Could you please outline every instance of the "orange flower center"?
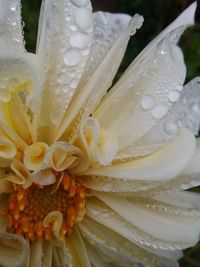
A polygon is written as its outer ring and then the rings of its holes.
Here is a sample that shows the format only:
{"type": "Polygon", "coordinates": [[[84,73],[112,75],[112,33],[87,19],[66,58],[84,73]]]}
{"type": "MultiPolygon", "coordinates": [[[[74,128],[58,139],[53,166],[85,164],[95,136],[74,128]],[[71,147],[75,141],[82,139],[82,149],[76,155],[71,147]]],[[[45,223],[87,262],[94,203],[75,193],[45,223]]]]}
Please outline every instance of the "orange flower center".
{"type": "Polygon", "coordinates": [[[50,212],[57,211],[61,212],[63,219],[62,225],[60,230],[63,235],[71,236],[74,224],[78,221],[82,219],[85,213],[85,200],[86,194],[90,192],[78,183],[67,174],[63,172],[62,179],[59,183],[49,186],[42,187],[34,184],[25,190],[23,187],[19,187],[18,190],[10,195],[7,208],[3,211],[3,215],[7,217],[9,223],[8,230],[11,232],[22,235],[31,241],[44,239],[49,240],[51,239],[53,232],[53,224],[49,222],[48,226],[44,224],[44,219],[50,212]]]}

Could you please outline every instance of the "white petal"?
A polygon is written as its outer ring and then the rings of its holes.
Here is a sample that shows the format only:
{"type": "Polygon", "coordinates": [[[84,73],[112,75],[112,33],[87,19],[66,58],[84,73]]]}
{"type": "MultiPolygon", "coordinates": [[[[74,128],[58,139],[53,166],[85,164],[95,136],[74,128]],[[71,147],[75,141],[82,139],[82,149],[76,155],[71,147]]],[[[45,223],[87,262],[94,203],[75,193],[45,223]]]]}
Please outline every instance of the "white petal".
{"type": "MultiPolygon", "coordinates": [[[[145,249],[150,250],[154,249],[154,253],[159,255],[161,250],[167,252],[180,250],[190,246],[195,243],[185,241],[186,242],[173,242],[165,240],[156,239],[150,235],[146,233],[139,228],[134,225],[123,218],[112,209],[105,205],[101,202],[96,199],[93,199],[87,203],[87,215],[94,220],[99,223],[105,226],[121,235],[125,238],[134,243],[145,248],[145,249]]],[[[195,242],[196,242],[198,237],[194,233],[194,238],[196,238],[195,242]]],[[[196,223],[196,227],[199,227],[198,223],[196,223]]],[[[191,239],[190,235],[187,239],[191,239]]],[[[131,212],[129,209],[129,215],[131,212]]],[[[148,224],[148,221],[145,221],[145,222],[148,224]]],[[[164,227],[162,230],[165,231],[164,227]]],[[[120,203],[117,204],[120,206],[120,203]]],[[[124,209],[127,211],[127,208],[124,209]]],[[[137,213],[134,215],[137,216],[137,213]]]]}
{"type": "Polygon", "coordinates": [[[162,33],[145,49],[142,52],[134,61],[116,85],[111,90],[103,103],[98,108],[94,115],[99,121],[101,126],[106,129],[110,129],[115,130],[120,137],[120,147],[122,148],[132,143],[141,137],[150,129],[162,118],[166,115],[171,106],[171,102],[168,97],[172,90],[176,90],[184,82],[186,71],[181,51],[176,45],[181,33],[183,25],[191,24],[193,20],[195,8],[195,4],[183,13],[179,19],[162,33]],[[189,15],[191,16],[189,20],[189,15]]]}
{"type": "Polygon", "coordinates": [[[127,27],[131,19],[131,16],[124,14],[115,14],[103,12],[99,11],[100,12],[93,13],[94,26],[93,37],[92,47],[86,67],[78,88],[80,90],[90,78],[93,74],[94,70],[98,68],[101,63],[120,35],[127,27]]]}
{"type": "Polygon", "coordinates": [[[25,50],[24,46],[23,33],[21,17],[21,5],[20,0],[0,0],[0,51],[17,51],[24,52],[25,50]]]}
{"type": "Polygon", "coordinates": [[[0,265],[5,267],[9,266],[16,267],[21,267],[25,265],[28,261],[29,253],[29,245],[27,241],[22,237],[12,234],[5,233],[1,232],[0,235],[0,265]]]}
{"type": "MultiPolygon", "coordinates": [[[[102,259],[106,261],[115,263],[118,266],[129,266],[133,266],[133,264],[137,263],[150,264],[155,267],[155,263],[160,267],[165,265],[165,259],[160,257],[165,257],[171,259],[176,260],[180,257],[181,253],[179,252],[166,252],[155,249],[156,253],[153,255],[154,249],[147,249],[130,242],[130,241],[112,230],[98,223],[87,217],[79,226],[80,229],[84,237],[90,245],[87,246],[92,262],[96,260],[98,264],[98,258],[96,252],[98,255],[102,255],[102,259]],[[157,258],[157,255],[162,256],[157,258]]],[[[101,267],[102,266],[97,264],[97,267],[101,267]]]]}
{"type": "Polygon", "coordinates": [[[151,210],[147,208],[143,208],[136,204],[132,201],[123,199],[110,194],[102,193],[94,194],[99,198],[122,217],[122,218],[143,231],[148,234],[157,239],[162,240],[169,242],[180,243],[189,243],[194,244],[198,241],[200,229],[200,218],[196,219],[192,217],[185,217],[177,215],[172,215],[151,210]]]}
{"type": "Polygon", "coordinates": [[[51,0],[42,2],[37,48],[37,54],[45,72],[45,76],[44,89],[42,95],[41,113],[44,113],[39,124],[40,127],[49,127],[53,124],[51,131],[52,135],[55,129],[60,123],[73,95],[83,73],[88,57],[92,40],[93,25],[92,16],[91,5],[89,0],[85,0],[84,5],[80,6],[78,2],[61,0],[59,1],[51,0]],[[47,101],[51,108],[47,115],[47,101]]]}
{"type": "Polygon", "coordinates": [[[31,243],[30,248],[30,261],[29,266],[32,267],[40,267],[44,266],[42,264],[42,259],[43,257],[42,252],[43,242],[41,241],[35,241],[31,243]]]}
{"type": "Polygon", "coordinates": [[[114,164],[106,167],[102,167],[88,171],[87,174],[120,178],[131,180],[150,180],[155,181],[160,180],[162,181],[171,179],[178,175],[188,163],[193,155],[195,148],[195,139],[192,133],[186,129],[182,129],[179,136],[160,150],[150,155],[140,159],[133,160],[123,163],[114,164]]]}
{"type": "Polygon", "coordinates": [[[90,261],[88,257],[85,245],[83,240],[80,234],[78,229],[75,229],[71,237],[65,240],[67,248],[69,249],[69,252],[72,256],[72,266],[75,267],[91,267],[90,261]]]}
{"type": "Polygon", "coordinates": [[[182,128],[188,128],[196,135],[198,134],[200,122],[200,78],[197,77],[183,87],[180,86],[179,90],[183,89],[183,92],[174,91],[170,92],[172,93],[171,97],[177,97],[180,93],[180,98],[172,107],[168,115],[163,119],[154,127],[143,137],[137,142],[140,144],[153,143],[158,142],[162,142],[170,139],[176,136],[179,129],[182,128]]]}
{"type": "MultiPolygon", "coordinates": [[[[67,112],[65,115],[63,122],[57,134],[57,139],[65,132],[67,128],[73,121],[80,111],[82,112],[81,116],[79,116],[78,121],[82,120],[88,117],[99,103],[111,85],[123,57],[131,34],[135,33],[137,29],[141,27],[143,20],[142,16],[136,15],[134,16],[129,25],[120,35],[99,66],[82,89],[74,98],[71,103],[67,112]],[[113,60],[115,60],[115,64],[113,64],[113,60]]],[[[69,133],[66,132],[64,136],[69,133]]]]}

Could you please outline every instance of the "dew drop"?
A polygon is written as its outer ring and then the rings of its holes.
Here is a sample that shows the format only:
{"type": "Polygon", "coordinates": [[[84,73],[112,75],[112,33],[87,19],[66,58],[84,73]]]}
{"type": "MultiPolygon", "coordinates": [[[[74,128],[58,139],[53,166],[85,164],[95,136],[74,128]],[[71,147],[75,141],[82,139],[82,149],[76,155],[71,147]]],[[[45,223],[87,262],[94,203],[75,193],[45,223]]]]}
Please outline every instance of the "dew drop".
{"type": "Polygon", "coordinates": [[[77,26],[73,24],[72,23],[69,27],[70,30],[72,31],[76,31],[77,30],[77,26]]]}
{"type": "Polygon", "coordinates": [[[69,49],[64,55],[64,63],[69,66],[76,66],[81,61],[81,57],[80,53],[78,49],[69,49]]]}
{"type": "Polygon", "coordinates": [[[176,90],[178,90],[180,93],[183,89],[183,86],[181,85],[177,85],[176,90]]]}
{"type": "Polygon", "coordinates": [[[84,48],[89,44],[90,40],[89,36],[86,34],[79,32],[75,32],[77,33],[73,33],[71,36],[70,41],[71,46],[77,48],[84,48]]]}
{"type": "Polygon", "coordinates": [[[176,135],[178,130],[178,128],[176,124],[172,122],[166,122],[164,125],[164,129],[167,134],[172,135],[176,135]]]}
{"type": "Polygon", "coordinates": [[[176,102],[178,99],[180,95],[179,92],[175,91],[171,91],[170,93],[169,91],[168,99],[172,102],[176,102]]]}
{"type": "Polygon", "coordinates": [[[149,95],[145,95],[147,96],[143,96],[141,102],[142,107],[144,110],[148,110],[152,108],[153,108],[153,107],[155,103],[155,101],[153,97],[149,95]]]}
{"type": "Polygon", "coordinates": [[[160,119],[164,117],[167,113],[168,110],[166,105],[162,104],[157,104],[152,111],[152,116],[156,119],[160,119]]]}
{"type": "Polygon", "coordinates": [[[89,30],[92,26],[92,22],[93,24],[91,13],[89,9],[85,8],[79,8],[76,12],[76,17],[75,15],[76,20],[76,24],[82,29],[89,30]]]}

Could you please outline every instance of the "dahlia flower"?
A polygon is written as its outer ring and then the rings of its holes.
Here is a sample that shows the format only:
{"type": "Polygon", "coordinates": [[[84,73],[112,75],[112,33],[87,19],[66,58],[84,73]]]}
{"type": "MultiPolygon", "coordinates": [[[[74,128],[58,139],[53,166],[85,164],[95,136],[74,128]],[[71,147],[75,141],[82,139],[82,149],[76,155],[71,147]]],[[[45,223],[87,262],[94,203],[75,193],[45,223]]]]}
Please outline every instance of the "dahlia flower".
{"type": "Polygon", "coordinates": [[[182,256],[182,249],[193,246],[198,240],[200,229],[200,195],[185,190],[200,184],[200,142],[194,138],[199,129],[200,115],[200,78],[196,78],[183,87],[186,71],[182,53],[177,44],[183,31],[194,22],[195,2],[145,48],[133,62],[116,84],[112,83],[126,49],[130,37],[142,26],[143,17],[136,15],[132,18],[123,14],[111,14],[102,12],[92,13],[90,0],[43,0],[40,15],[36,54],[27,53],[24,47],[23,33],[19,0],[0,0],[0,199],[0,266],[11,267],[81,267],[136,266],[169,267],[178,266],[177,260],[182,256]]]}

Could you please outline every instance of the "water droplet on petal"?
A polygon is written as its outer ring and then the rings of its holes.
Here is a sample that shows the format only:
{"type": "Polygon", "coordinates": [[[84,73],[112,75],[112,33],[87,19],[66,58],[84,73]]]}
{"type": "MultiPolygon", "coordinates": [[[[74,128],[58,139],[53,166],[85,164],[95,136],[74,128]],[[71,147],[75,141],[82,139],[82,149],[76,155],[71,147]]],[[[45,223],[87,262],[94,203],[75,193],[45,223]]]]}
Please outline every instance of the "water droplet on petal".
{"type": "Polygon", "coordinates": [[[89,44],[90,40],[90,39],[88,35],[80,32],[75,32],[77,33],[73,33],[71,36],[70,41],[71,46],[76,48],[80,48],[80,49],[85,47],[89,44]]]}
{"type": "Polygon", "coordinates": [[[147,96],[143,96],[141,102],[142,107],[144,110],[148,110],[152,108],[153,108],[153,107],[155,103],[155,101],[153,97],[149,95],[145,95],[147,96]]]}
{"type": "Polygon", "coordinates": [[[176,90],[178,90],[180,93],[183,89],[183,86],[181,85],[177,85],[176,90]]]}
{"type": "Polygon", "coordinates": [[[165,130],[167,134],[172,135],[176,135],[178,130],[178,128],[176,124],[172,122],[166,122],[164,125],[164,130],[165,130]]]}
{"type": "Polygon", "coordinates": [[[175,91],[171,91],[170,93],[169,91],[168,99],[172,102],[176,102],[178,99],[180,95],[179,92],[175,91]]]}
{"type": "Polygon", "coordinates": [[[167,114],[168,110],[167,106],[163,104],[157,104],[152,111],[152,116],[156,119],[160,119],[162,118],[167,114]]]}
{"type": "Polygon", "coordinates": [[[88,30],[89,29],[92,27],[92,22],[93,24],[91,13],[89,9],[85,8],[79,8],[76,12],[76,24],[82,29],[88,30]]]}
{"type": "Polygon", "coordinates": [[[64,55],[64,63],[69,66],[76,66],[81,61],[81,57],[80,53],[78,49],[69,49],[64,55]]]}

